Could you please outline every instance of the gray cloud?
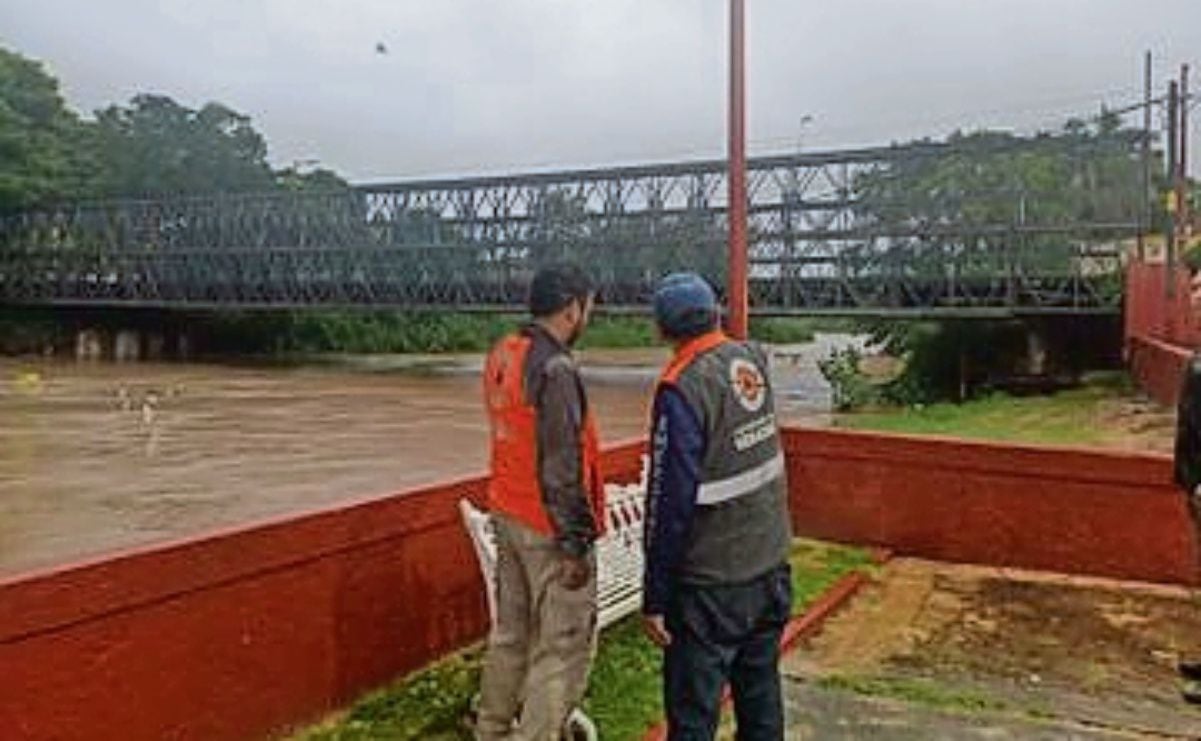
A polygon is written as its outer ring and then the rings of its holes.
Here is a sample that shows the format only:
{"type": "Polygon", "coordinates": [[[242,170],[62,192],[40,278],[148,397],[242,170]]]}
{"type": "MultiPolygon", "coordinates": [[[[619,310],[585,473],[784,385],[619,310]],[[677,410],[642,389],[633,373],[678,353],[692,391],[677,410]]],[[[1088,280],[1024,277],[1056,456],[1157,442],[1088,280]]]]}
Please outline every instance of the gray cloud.
{"type": "MultiPolygon", "coordinates": [[[[86,112],[143,91],[164,92],[191,106],[217,99],[251,115],[269,140],[275,163],[314,158],[357,179],[470,173],[720,155],[724,152],[727,27],[724,0],[130,0],[8,0],[0,10],[0,43],[48,63],[72,105],[86,112]],[[375,53],[376,42],[386,43],[388,54],[375,53]]],[[[1024,130],[1057,125],[1069,115],[1095,112],[1102,102],[1128,102],[1140,97],[1142,50],[1155,51],[1160,80],[1201,46],[1201,3],[1186,0],[748,0],[751,151],[821,148],[943,135],[956,127],[999,126],[1024,130]],[[800,118],[815,117],[801,132],[800,118]]]]}

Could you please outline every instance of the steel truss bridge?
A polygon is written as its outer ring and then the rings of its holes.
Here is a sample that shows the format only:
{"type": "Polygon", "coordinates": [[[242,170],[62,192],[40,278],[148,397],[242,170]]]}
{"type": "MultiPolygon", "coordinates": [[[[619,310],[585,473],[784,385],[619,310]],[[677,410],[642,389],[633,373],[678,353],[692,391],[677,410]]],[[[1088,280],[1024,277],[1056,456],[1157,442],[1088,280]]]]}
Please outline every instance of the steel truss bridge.
{"type": "MultiPolygon", "coordinates": [[[[379,308],[503,311],[522,308],[529,275],[542,263],[573,259],[596,276],[603,304],[614,311],[644,308],[656,280],[670,270],[695,269],[724,286],[727,189],[724,159],[510,175],[368,184],[333,193],[246,194],[80,204],[0,217],[0,304],[214,309],[379,308]]],[[[1114,313],[1120,306],[1120,246],[1138,231],[1139,192],[1093,204],[1090,220],[1061,221],[1028,219],[1028,185],[1016,181],[990,193],[924,194],[928,208],[912,210],[889,189],[913,163],[957,155],[954,144],[922,144],[752,158],[748,164],[751,305],[759,314],[1005,315],[1114,313]],[[1014,206],[1006,218],[967,220],[971,202],[1000,195],[1014,206]]]]}

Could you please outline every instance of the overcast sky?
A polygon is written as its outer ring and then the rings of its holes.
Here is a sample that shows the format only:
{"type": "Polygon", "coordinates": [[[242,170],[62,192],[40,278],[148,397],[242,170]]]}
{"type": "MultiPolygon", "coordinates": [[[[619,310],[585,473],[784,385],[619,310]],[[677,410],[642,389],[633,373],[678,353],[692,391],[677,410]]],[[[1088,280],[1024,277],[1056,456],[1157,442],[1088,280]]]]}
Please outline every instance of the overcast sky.
{"type": "MultiPolygon", "coordinates": [[[[60,79],[68,103],[85,113],[143,91],[167,94],[194,108],[215,99],[249,115],[268,140],[274,164],[313,159],[356,180],[509,171],[724,155],[728,11],[724,0],[91,0],[1,0],[0,44],[40,60],[60,79]]],[[[1141,97],[1143,50],[1154,52],[1157,82],[1177,73],[1180,62],[1201,63],[1201,0],[748,0],[749,139],[752,153],[884,143],[985,125],[1028,131],[1141,97]]]]}

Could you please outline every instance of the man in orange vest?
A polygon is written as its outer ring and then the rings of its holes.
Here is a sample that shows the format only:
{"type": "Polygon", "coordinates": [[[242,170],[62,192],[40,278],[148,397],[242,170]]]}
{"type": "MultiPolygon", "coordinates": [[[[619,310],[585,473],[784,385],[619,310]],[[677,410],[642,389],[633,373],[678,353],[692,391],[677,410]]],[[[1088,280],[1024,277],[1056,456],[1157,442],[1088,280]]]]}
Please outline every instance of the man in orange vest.
{"type": "Polygon", "coordinates": [[[604,528],[604,490],[600,472],[598,436],[579,373],[569,350],[587,326],[595,295],[590,280],[575,266],[556,266],[539,270],[531,284],[528,303],[534,321],[497,343],[487,358],[483,376],[485,401],[491,429],[491,478],[488,494],[497,539],[496,614],[483,669],[477,731],[479,739],[559,739],[564,733],[567,719],[584,695],[596,628],[596,568],[593,544],[604,528]]]}
{"type": "Polygon", "coordinates": [[[713,739],[717,730],[722,687],[728,682],[733,695],[739,740],[779,741],[785,731],[778,664],[780,635],[791,611],[791,577],[787,559],[791,540],[784,458],[779,439],[766,354],[755,344],[731,340],[718,329],[718,305],[712,288],[697,274],[683,273],[665,277],[655,293],[654,310],[659,329],[676,351],[661,377],[654,399],[645,529],[644,626],[651,639],[664,650],[663,669],[664,699],[670,741],[713,739]]]}

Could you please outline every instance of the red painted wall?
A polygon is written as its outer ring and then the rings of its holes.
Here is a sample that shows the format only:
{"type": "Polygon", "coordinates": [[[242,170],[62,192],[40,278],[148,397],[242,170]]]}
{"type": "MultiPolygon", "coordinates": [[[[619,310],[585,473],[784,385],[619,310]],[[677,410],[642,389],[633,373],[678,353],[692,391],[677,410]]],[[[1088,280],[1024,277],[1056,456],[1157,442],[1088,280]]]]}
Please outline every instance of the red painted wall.
{"type": "MultiPolygon", "coordinates": [[[[456,507],[460,496],[480,500],[485,480],[476,478],[298,516],[0,582],[0,739],[249,739],[316,717],[361,693],[484,636],[487,618],[478,568],[456,507]]],[[[606,454],[606,469],[615,480],[631,480],[638,474],[642,445],[624,445],[606,454]]]]}
{"type": "Polygon", "coordinates": [[[1127,267],[1125,286],[1125,313],[1124,318],[1127,359],[1130,370],[1137,383],[1160,403],[1171,405],[1176,401],[1184,365],[1195,348],[1201,348],[1201,318],[1194,315],[1189,305],[1188,272],[1180,267],[1169,277],[1162,264],[1132,261],[1127,267]],[[1172,296],[1168,295],[1164,284],[1170,279],[1174,283],[1172,296]]]}
{"type": "Polygon", "coordinates": [[[1167,583],[1191,582],[1195,577],[1193,543],[1183,496],[1171,483],[1171,461],[1167,456],[989,443],[826,430],[796,429],[786,431],[794,526],[798,534],[843,542],[884,546],[898,553],[942,560],[1018,567],[1167,583]]]}
{"type": "Polygon", "coordinates": [[[1172,406],[1177,402],[1184,372],[1193,352],[1190,348],[1165,342],[1146,336],[1137,335],[1127,338],[1127,364],[1131,374],[1139,386],[1151,397],[1162,404],[1172,406]]]}
{"type": "MultiPolygon", "coordinates": [[[[484,636],[486,616],[478,570],[457,512],[457,499],[483,495],[484,479],[469,479],[0,582],[0,739],[255,739],[316,718],[371,688],[484,636]]],[[[796,531],[809,536],[890,547],[903,554],[1166,582],[1191,579],[1191,550],[1182,498],[1171,488],[1169,462],[1163,456],[1129,455],[817,430],[788,430],[786,434],[796,531]]],[[[616,479],[631,480],[638,470],[641,444],[629,444],[607,454],[607,468],[616,479]]]]}

